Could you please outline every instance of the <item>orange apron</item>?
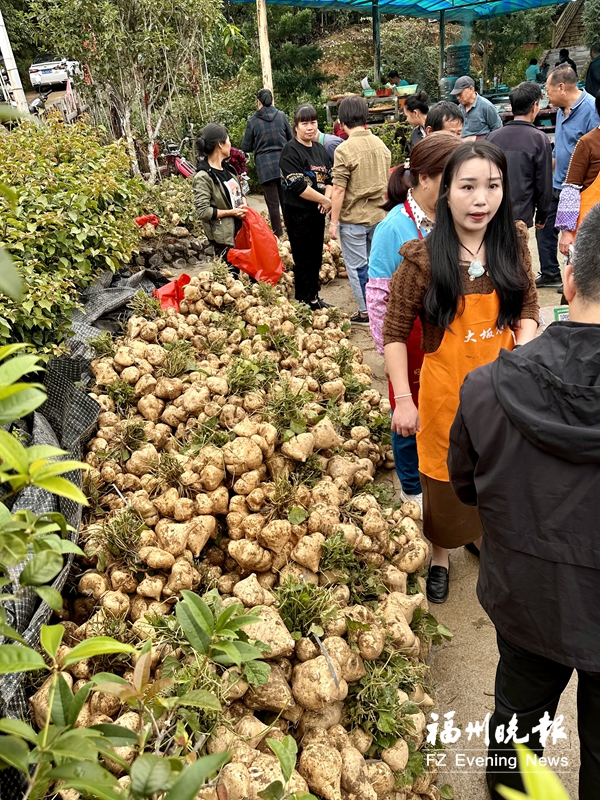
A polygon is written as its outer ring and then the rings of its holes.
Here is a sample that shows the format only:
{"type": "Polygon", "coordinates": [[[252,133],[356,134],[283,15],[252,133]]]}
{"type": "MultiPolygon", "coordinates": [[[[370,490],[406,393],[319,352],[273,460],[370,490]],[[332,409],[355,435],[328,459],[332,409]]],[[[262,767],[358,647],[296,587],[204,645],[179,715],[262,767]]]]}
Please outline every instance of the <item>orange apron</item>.
{"type": "Polygon", "coordinates": [[[513,333],[508,327],[501,331],[497,327],[499,305],[498,294],[494,291],[490,294],[472,294],[464,297],[464,310],[455,317],[450,331],[445,331],[441,344],[435,353],[425,354],[420,377],[419,408],[421,430],[417,434],[417,446],[420,472],[438,481],[449,482],[447,463],[449,444],[449,432],[459,406],[459,392],[465,377],[471,371],[496,359],[502,348],[513,350],[513,333]]]}
{"type": "Polygon", "coordinates": [[[593,206],[600,202],[600,172],[592,184],[588,188],[581,192],[580,199],[580,212],[577,224],[577,229],[582,224],[583,219],[593,206]]]}

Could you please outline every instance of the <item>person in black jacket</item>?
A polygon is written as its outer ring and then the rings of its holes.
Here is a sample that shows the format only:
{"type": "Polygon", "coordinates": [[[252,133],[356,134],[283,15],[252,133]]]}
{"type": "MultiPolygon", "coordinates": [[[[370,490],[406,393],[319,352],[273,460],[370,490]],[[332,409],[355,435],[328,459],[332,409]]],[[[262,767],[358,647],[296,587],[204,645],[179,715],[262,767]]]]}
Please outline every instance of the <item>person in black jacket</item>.
{"type": "Polygon", "coordinates": [[[263,88],[257,94],[258,111],[248,120],[241,148],[244,152],[254,152],[258,178],[261,184],[273,231],[280,239],[283,235],[280,211],[280,203],[283,208],[283,197],[279,173],[279,159],[285,144],[294,137],[285,113],[273,106],[273,95],[269,89],[263,88]]]}
{"type": "Polygon", "coordinates": [[[487,139],[502,149],[507,158],[510,188],[514,209],[514,217],[523,221],[530,228],[534,224],[538,230],[544,227],[549,212],[552,195],[552,149],[549,139],[540,129],[535,127],[534,121],[540,109],[541,91],[539,85],[530,81],[525,81],[514,88],[509,96],[513,112],[514,119],[503,127],[488,134],[487,139]]]}
{"type": "MultiPolygon", "coordinates": [[[[565,267],[564,293],[569,303],[570,321],[552,323],[542,335],[511,353],[504,349],[496,361],[470,372],[462,386],[460,404],[451,432],[448,465],[453,489],[463,503],[477,507],[484,528],[477,596],[496,627],[500,656],[495,685],[495,710],[490,720],[487,777],[494,800],[499,800],[498,783],[524,792],[521,775],[499,759],[515,757],[508,733],[510,723],[519,740],[541,757],[549,727],[574,668],[578,673],[578,726],[581,754],[578,800],[597,800],[600,789],[600,540],[598,529],[600,514],[600,255],[597,232],[600,228],[600,204],[587,214],[576,237],[572,264],[565,267]]],[[[559,734],[561,718],[556,718],[554,732],[559,734]]]]}
{"type": "Polygon", "coordinates": [[[331,209],[331,161],[324,146],[313,139],[318,128],[316,109],[310,104],[302,104],[296,108],[294,116],[294,127],[296,138],[285,145],[281,154],[280,165],[282,183],[284,188],[284,199],[283,212],[294,261],[295,299],[300,302],[307,303],[313,310],[329,307],[319,296],[319,272],[321,267],[325,224],[325,214],[331,209]]]}
{"type": "Polygon", "coordinates": [[[566,64],[572,68],[576,75],[578,74],[577,67],[576,63],[571,59],[569,53],[569,49],[564,48],[559,51],[559,61],[555,62],[555,68],[563,64],[566,64]]]}
{"type": "Polygon", "coordinates": [[[595,98],[600,90],[600,42],[596,42],[591,46],[590,53],[591,62],[587,71],[585,83],[585,91],[595,98]]]}

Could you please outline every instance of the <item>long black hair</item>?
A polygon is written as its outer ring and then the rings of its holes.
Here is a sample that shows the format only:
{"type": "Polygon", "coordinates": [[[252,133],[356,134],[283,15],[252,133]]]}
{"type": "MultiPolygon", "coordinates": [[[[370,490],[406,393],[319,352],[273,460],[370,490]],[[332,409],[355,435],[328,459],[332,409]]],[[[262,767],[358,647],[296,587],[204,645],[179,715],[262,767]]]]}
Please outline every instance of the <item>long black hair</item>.
{"type": "Polygon", "coordinates": [[[436,211],[436,224],[426,240],[431,266],[431,283],[424,299],[424,313],[429,322],[448,331],[456,315],[465,306],[459,259],[460,243],[448,202],[449,190],[460,166],[468,160],[475,158],[485,159],[499,169],[502,176],[503,196],[500,206],[488,225],[485,234],[487,271],[500,300],[500,311],[498,317],[498,327],[514,326],[521,317],[524,295],[528,285],[528,279],[520,255],[508,180],[507,162],[503,152],[494,144],[484,141],[478,141],[460,145],[450,156],[444,169],[436,211]]]}

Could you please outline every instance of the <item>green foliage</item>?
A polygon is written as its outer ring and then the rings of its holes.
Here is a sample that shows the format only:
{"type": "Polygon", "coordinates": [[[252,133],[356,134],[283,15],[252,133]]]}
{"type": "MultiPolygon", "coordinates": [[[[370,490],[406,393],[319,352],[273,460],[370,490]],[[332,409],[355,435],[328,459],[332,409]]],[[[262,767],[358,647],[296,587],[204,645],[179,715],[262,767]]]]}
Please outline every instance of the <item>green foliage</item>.
{"type": "Polygon", "coordinates": [[[232,433],[225,433],[220,430],[219,418],[215,416],[210,418],[205,422],[199,422],[197,426],[191,433],[185,448],[185,452],[191,454],[198,453],[205,445],[212,444],[221,447],[236,436],[232,433]]]}
{"type": "Polygon", "coordinates": [[[111,384],[106,387],[106,394],[112,399],[115,404],[116,409],[118,413],[126,413],[130,406],[134,403],[135,397],[135,390],[133,386],[122,379],[118,378],[111,384]]]}
{"type": "Polygon", "coordinates": [[[186,340],[179,340],[173,343],[165,344],[167,355],[163,363],[160,367],[158,373],[163,376],[170,378],[178,377],[184,373],[191,371],[196,367],[196,363],[193,357],[193,349],[191,343],[186,340]]]}
{"type": "Polygon", "coordinates": [[[103,145],[101,132],[81,122],[66,126],[52,117],[43,127],[24,121],[0,139],[0,183],[7,183],[14,189],[16,201],[13,210],[5,198],[0,197],[0,236],[24,281],[24,294],[22,303],[4,297],[0,322],[0,345],[9,341],[29,341],[41,354],[48,355],[63,350],[71,313],[78,305],[78,290],[93,281],[102,270],[115,270],[128,260],[139,237],[128,207],[137,194],[137,184],[129,179],[127,158],[121,144],[103,145]]]}
{"type": "Polygon", "coordinates": [[[427,640],[431,640],[434,644],[439,645],[445,640],[450,641],[454,634],[445,625],[438,623],[431,613],[420,608],[415,608],[410,626],[414,633],[421,638],[427,640]]]}
{"type": "Polygon", "coordinates": [[[156,480],[156,486],[153,493],[156,495],[170,488],[176,488],[179,492],[181,496],[188,496],[189,492],[188,488],[181,483],[180,478],[184,471],[183,465],[176,455],[165,451],[160,452],[158,460],[148,464],[148,471],[153,475],[156,480]]]}
{"type": "Polygon", "coordinates": [[[419,707],[411,702],[401,702],[398,696],[398,689],[408,692],[413,690],[416,682],[423,678],[419,671],[410,661],[397,654],[384,651],[382,657],[375,661],[365,661],[366,675],[356,684],[352,684],[349,688],[348,716],[352,727],[360,726],[374,737],[374,743],[369,754],[374,754],[382,748],[392,747],[398,738],[414,731],[412,720],[406,718],[406,715],[418,713],[419,707]]]}
{"type": "Polygon", "coordinates": [[[544,46],[539,46],[532,49],[520,47],[512,54],[509,64],[507,64],[503,76],[503,80],[508,86],[513,87],[525,80],[525,72],[532,58],[540,58],[544,51],[544,46]]]}
{"type": "Polygon", "coordinates": [[[324,471],[323,465],[317,454],[312,453],[305,462],[299,464],[293,474],[292,478],[295,485],[304,485],[311,489],[316,485],[323,475],[324,471]]]}
{"type": "Polygon", "coordinates": [[[288,792],[288,785],[295,767],[298,748],[295,739],[290,735],[286,735],[281,742],[270,738],[266,738],[266,742],[279,761],[284,782],[279,781],[275,781],[270,784],[263,790],[257,793],[262,800],[318,800],[311,794],[300,792],[288,792]]]}
{"type": "Polygon", "coordinates": [[[522,744],[515,744],[517,751],[520,772],[521,772],[526,793],[501,786],[497,788],[498,793],[506,800],[569,800],[569,796],[558,778],[549,767],[540,764],[532,752],[522,744]]]}
{"type": "Polygon", "coordinates": [[[256,110],[256,95],[262,84],[260,72],[250,71],[248,65],[244,65],[238,74],[236,79],[220,87],[210,114],[202,117],[201,125],[216,120],[227,127],[232,142],[235,146],[240,147],[245,132],[247,120],[256,110]]]}
{"type": "Polygon", "coordinates": [[[405,123],[385,123],[381,125],[370,127],[371,132],[383,141],[391,152],[391,165],[396,166],[404,163],[408,154],[408,144],[412,129],[405,123]]]}
{"type": "MultiPolygon", "coordinates": [[[[257,331],[269,344],[273,348],[287,357],[292,356],[299,356],[298,345],[294,335],[285,333],[281,331],[272,332],[268,324],[257,325],[257,331]]],[[[268,286],[268,284],[261,284],[261,286],[268,286]]],[[[273,287],[269,287],[271,290],[273,287]]]]}
{"type": "Polygon", "coordinates": [[[280,435],[288,439],[292,436],[306,431],[306,420],[303,414],[303,407],[313,396],[307,392],[294,392],[288,381],[281,381],[278,385],[278,391],[271,393],[266,409],[265,418],[276,427],[280,435]]]}
{"type": "Polygon", "coordinates": [[[334,597],[333,590],[303,581],[299,582],[289,576],[281,585],[273,590],[278,602],[278,610],[281,618],[292,635],[296,639],[315,633],[318,636],[322,636],[327,622],[338,616],[339,610],[334,597]]]}
{"type": "Polygon", "coordinates": [[[230,392],[234,394],[241,395],[269,387],[277,375],[277,364],[267,355],[260,358],[246,359],[239,356],[233,360],[227,371],[227,380],[230,392]]]}
{"type": "MultiPolygon", "coordinates": [[[[314,14],[310,9],[284,8],[269,5],[267,9],[274,91],[278,106],[290,114],[299,102],[311,102],[317,106],[321,97],[321,86],[329,81],[328,76],[319,69],[318,63],[323,53],[315,43],[314,14]]],[[[256,74],[261,74],[257,47],[248,58],[249,69],[256,74]]],[[[254,22],[250,31],[247,27],[248,37],[255,40],[257,36],[254,22]]]]}
{"type": "Polygon", "coordinates": [[[594,44],[600,41],[600,0],[585,0],[582,19],[585,33],[585,43],[590,47],[594,44]]]}
{"type": "Polygon", "coordinates": [[[134,315],[143,317],[149,320],[154,320],[164,315],[159,299],[147,294],[143,291],[139,290],[128,304],[134,315]]]}
{"type": "Polygon", "coordinates": [[[171,107],[171,102],[180,89],[192,92],[203,88],[204,80],[208,80],[203,68],[204,36],[209,36],[221,20],[220,7],[214,0],[173,0],[167,4],[159,0],[136,2],[129,0],[115,0],[108,5],[80,0],[32,0],[31,4],[37,17],[39,38],[51,49],[65,53],[87,66],[92,78],[91,94],[112,109],[111,121],[119,136],[124,135],[127,140],[132,168],[139,172],[132,130],[132,116],[145,138],[150,183],[155,181],[156,169],[153,154],[153,144],[171,107]]]}
{"type": "Polygon", "coordinates": [[[135,556],[139,547],[141,534],[146,527],[140,514],[132,508],[128,507],[106,518],[102,527],[102,542],[113,556],[127,560],[135,556]]]}
{"type": "Polygon", "coordinates": [[[88,339],[88,345],[94,358],[101,358],[107,356],[114,356],[116,352],[116,348],[114,344],[113,338],[110,332],[105,331],[100,333],[96,336],[88,339]]]}
{"type": "Polygon", "coordinates": [[[292,300],[291,303],[294,309],[294,317],[289,319],[296,325],[301,325],[306,330],[307,328],[312,327],[313,321],[313,313],[308,304],[292,300]]]}
{"type": "Polygon", "coordinates": [[[247,662],[262,659],[263,650],[249,643],[247,635],[241,630],[245,626],[259,622],[260,618],[253,615],[245,614],[242,604],[232,604],[223,610],[217,595],[212,597],[215,601],[212,608],[194,592],[182,590],[183,599],[175,607],[175,614],[186,641],[194,652],[219,665],[228,667],[234,665],[240,666],[247,662]]]}
{"type": "MultiPolygon", "coordinates": [[[[387,593],[387,591],[381,580],[380,570],[371,565],[366,565],[358,559],[353,548],[346,539],[341,531],[339,531],[332,536],[327,538],[323,544],[320,565],[322,571],[332,571],[339,577],[340,583],[346,584],[350,590],[352,602],[362,605],[372,605],[379,595],[387,593]]],[[[350,619],[347,623],[352,626],[350,619]]]]}
{"type": "MultiPolygon", "coordinates": [[[[489,80],[493,76],[498,76],[502,82],[507,82],[515,52],[521,45],[536,40],[542,48],[550,47],[550,39],[552,28],[551,22],[554,11],[551,7],[544,7],[496,17],[483,21],[477,21],[473,24],[472,35],[474,41],[482,41],[489,51],[488,64],[488,75],[483,77],[489,80]]],[[[517,83],[525,80],[524,67],[519,64],[520,72],[517,83]]]]}
{"type": "MultiPolygon", "coordinates": [[[[426,90],[432,98],[436,98],[439,56],[439,26],[429,24],[427,20],[400,18],[395,18],[381,23],[381,53],[382,73],[385,77],[393,68],[411,84],[417,84],[426,90]]],[[[354,67],[346,74],[344,79],[336,83],[336,89],[340,91],[359,91],[359,80],[366,76],[373,77],[373,62],[370,31],[371,27],[368,22],[365,26],[365,43],[355,43],[338,46],[336,50],[342,50],[341,59],[354,67]]],[[[446,31],[449,39],[450,29],[446,31]]]]}

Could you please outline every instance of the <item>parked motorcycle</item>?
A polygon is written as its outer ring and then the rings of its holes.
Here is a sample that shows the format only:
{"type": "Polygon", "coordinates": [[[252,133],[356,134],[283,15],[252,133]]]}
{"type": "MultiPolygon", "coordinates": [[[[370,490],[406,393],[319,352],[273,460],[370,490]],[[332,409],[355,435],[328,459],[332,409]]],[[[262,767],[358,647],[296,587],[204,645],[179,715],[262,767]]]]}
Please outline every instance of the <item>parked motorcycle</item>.
{"type": "Polygon", "coordinates": [[[176,175],[180,175],[186,178],[191,178],[197,171],[195,166],[182,155],[183,146],[190,141],[190,137],[186,137],[178,144],[172,141],[163,142],[163,152],[159,153],[159,157],[164,157],[166,162],[164,165],[159,167],[159,172],[162,179],[176,175]]]}
{"type": "Polygon", "coordinates": [[[32,100],[28,107],[29,113],[34,116],[43,117],[45,113],[47,100],[53,90],[50,89],[44,92],[39,92],[38,96],[32,100]]]}

